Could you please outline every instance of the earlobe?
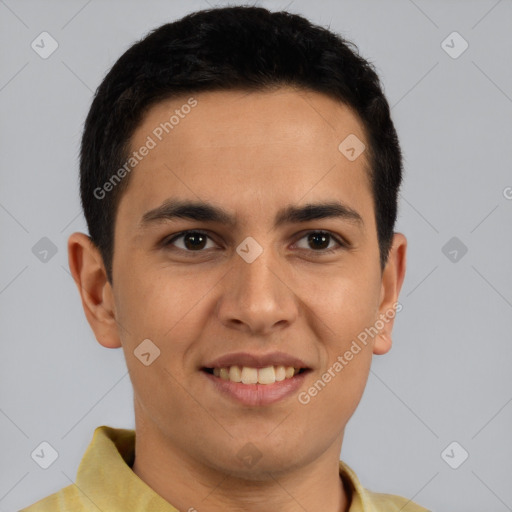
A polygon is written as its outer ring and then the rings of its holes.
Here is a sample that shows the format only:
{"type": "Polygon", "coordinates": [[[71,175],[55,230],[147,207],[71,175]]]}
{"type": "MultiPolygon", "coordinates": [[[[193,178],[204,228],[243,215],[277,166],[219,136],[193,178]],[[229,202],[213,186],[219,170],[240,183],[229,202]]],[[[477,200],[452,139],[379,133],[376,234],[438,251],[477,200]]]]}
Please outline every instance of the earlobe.
{"type": "Polygon", "coordinates": [[[107,278],[103,260],[99,251],[90,238],[83,233],[75,232],[68,238],[68,258],[70,270],[81,297],[83,309],[87,319],[99,343],[107,348],[117,348],[121,346],[116,323],[114,299],[111,286],[107,278]]]}
{"type": "Polygon", "coordinates": [[[381,291],[379,309],[379,316],[376,322],[379,332],[374,342],[373,353],[377,355],[381,355],[386,353],[392,348],[392,330],[395,317],[401,308],[397,308],[399,294],[404,280],[406,267],[406,257],[407,239],[402,233],[395,233],[393,239],[386,266],[383,271],[382,276],[381,291]]]}
{"type": "Polygon", "coordinates": [[[374,343],[373,352],[376,355],[382,355],[388,353],[392,346],[392,339],[390,335],[384,332],[380,332],[377,336],[374,343]]]}

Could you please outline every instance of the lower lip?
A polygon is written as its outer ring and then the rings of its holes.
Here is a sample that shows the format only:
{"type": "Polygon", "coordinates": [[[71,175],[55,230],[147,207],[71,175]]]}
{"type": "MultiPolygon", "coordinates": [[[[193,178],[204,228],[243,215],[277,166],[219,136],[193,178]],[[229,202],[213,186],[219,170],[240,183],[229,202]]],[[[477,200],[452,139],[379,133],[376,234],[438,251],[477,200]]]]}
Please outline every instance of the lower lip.
{"type": "Polygon", "coordinates": [[[296,392],[301,386],[308,371],[302,372],[291,378],[271,384],[248,384],[238,383],[222,379],[204,371],[201,371],[209,380],[220,393],[244,405],[253,406],[260,406],[269,405],[285,399],[296,392]]]}

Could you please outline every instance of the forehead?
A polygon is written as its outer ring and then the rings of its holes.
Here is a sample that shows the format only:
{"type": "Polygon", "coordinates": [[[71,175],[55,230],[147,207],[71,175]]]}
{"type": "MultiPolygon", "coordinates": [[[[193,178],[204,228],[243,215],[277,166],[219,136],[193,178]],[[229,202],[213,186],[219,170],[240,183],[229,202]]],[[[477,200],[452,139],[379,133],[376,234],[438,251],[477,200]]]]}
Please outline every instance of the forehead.
{"type": "Polygon", "coordinates": [[[282,88],[272,92],[220,91],[193,94],[160,102],[149,109],[131,138],[131,151],[137,151],[144,146],[151,147],[136,164],[131,173],[129,185],[121,200],[120,208],[129,201],[131,210],[126,215],[142,215],[146,210],[156,207],[170,196],[227,202],[233,210],[249,201],[257,201],[262,212],[273,208],[273,204],[315,200],[328,194],[330,200],[337,196],[354,207],[367,208],[371,193],[366,167],[367,161],[365,150],[357,159],[351,161],[344,152],[343,140],[354,141],[362,147],[366,142],[363,124],[349,107],[320,93],[282,88]]]}

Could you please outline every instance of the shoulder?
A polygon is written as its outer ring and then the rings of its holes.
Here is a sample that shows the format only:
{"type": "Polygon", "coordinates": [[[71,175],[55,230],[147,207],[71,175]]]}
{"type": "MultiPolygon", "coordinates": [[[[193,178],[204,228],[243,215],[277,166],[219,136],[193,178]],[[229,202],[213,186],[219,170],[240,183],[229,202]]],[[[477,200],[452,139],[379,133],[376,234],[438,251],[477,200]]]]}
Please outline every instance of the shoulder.
{"type": "Polygon", "coordinates": [[[415,503],[411,500],[401,496],[383,493],[379,493],[373,492],[367,489],[363,489],[368,501],[370,501],[376,510],[384,512],[430,512],[429,510],[415,503]]]}
{"type": "Polygon", "coordinates": [[[75,485],[72,484],[52,494],[20,510],[19,512],[84,512],[95,509],[94,505],[88,502],[87,498],[79,493],[75,485]]]}
{"type": "Polygon", "coordinates": [[[429,510],[415,503],[410,499],[397,495],[374,492],[362,486],[354,470],[346,463],[340,460],[339,463],[340,475],[346,487],[350,491],[352,502],[349,512],[429,512],[429,510]]]}

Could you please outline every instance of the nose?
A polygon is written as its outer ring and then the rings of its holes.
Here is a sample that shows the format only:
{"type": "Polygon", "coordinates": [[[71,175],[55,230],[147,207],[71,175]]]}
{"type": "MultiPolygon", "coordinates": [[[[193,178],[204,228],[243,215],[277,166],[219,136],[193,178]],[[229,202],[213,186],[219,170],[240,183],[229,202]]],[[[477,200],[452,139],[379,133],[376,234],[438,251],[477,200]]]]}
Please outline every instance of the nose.
{"type": "Polygon", "coordinates": [[[222,324],[228,328],[235,329],[251,334],[266,335],[292,324],[298,315],[298,298],[294,292],[292,280],[286,271],[285,266],[278,261],[278,257],[266,246],[262,253],[253,261],[249,263],[237,254],[234,255],[232,268],[223,279],[223,288],[217,307],[217,314],[222,324]]]}

